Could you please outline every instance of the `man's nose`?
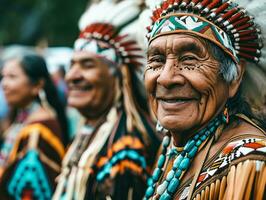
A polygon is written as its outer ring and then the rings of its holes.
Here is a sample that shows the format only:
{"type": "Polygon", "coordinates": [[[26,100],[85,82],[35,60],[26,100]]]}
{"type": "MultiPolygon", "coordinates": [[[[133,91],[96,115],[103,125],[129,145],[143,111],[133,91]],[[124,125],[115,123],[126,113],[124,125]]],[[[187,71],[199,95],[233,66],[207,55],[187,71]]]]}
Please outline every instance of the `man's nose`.
{"type": "Polygon", "coordinates": [[[65,79],[67,82],[70,81],[78,80],[81,79],[82,75],[82,71],[80,66],[77,64],[73,64],[75,65],[72,65],[70,69],[67,74],[66,73],[65,79]]]}
{"type": "Polygon", "coordinates": [[[185,83],[185,79],[181,72],[182,72],[181,69],[178,65],[179,65],[176,60],[177,59],[170,58],[168,59],[167,59],[164,67],[163,67],[161,72],[157,80],[157,83],[167,88],[171,88],[174,85],[184,85],[185,83]]]}

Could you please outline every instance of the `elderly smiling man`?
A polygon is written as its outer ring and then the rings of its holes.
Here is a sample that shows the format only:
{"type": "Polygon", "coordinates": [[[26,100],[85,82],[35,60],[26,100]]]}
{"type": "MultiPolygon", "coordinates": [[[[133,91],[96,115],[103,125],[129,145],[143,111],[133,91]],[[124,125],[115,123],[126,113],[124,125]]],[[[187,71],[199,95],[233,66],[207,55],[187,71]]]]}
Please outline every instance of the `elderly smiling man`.
{"type": "Polygon", "coordinates": [[[265,162],[266,158],[266,140],[264,124],[252,114],[248,105],[244,102],[241,94],[240,87],[245,69],[245,60],[258,63],[260,50],[259,32],[255,27],[250,15],[229,1],[205,1],[165,0],[153,11],[152,24],[149,28],[148,64],[145,73],[145,83],[153,110],[159,122],[166,130],[162,145],[162,151],[145,195],[145,199],[233,199],[263,199],[264,193],[266,174],[265,162]]]}

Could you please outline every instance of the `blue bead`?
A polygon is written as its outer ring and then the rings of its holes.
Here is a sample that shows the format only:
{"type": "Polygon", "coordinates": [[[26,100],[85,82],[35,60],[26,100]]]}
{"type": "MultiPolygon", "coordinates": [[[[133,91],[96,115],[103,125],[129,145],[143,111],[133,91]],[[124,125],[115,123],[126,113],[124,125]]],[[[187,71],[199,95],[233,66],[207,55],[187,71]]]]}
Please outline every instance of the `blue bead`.
{"type": "Polygon", "coordinates": [[[194,140],[197,140],[199,138],[199,134],[197,134],[194,136],[194,140]]]}
{"type": "Polygon", "coordinates": [[[198,147],[196,146],[194,146],[188,154],[188,156],[187,154],[188,158],[193,158],[196,154],[198,150],[198,147]]]}
{"type": "Polygon", "coordinates": [[[150,178],[147,180],[147,184],[148,186],[152,186],[153,184],[154,183],[152,178],[150,178]]]}
{"type": "Polygon", "coordinates": [[[156,182],[159,180],[159,179],[162,173],[162,169],[157,167],[154,171],[152,177],[155,183],[156,182]]]}
{"type": "Polygon", "coordinates": [[[216,122],[212,121],[208,124],[208,127],[214,126],[212,125],[216,122]]]}
{"type": "Polygon", "coordinates": [[[200,137],[201,141],[205,141],[207,137],[205,136],[207,135],[203,135],[200,137]]]}
{"type": "Polygon", "coordinates": [[[161,195],[165,192],[163,191],[166,191],[167,187],[169,183],[170,182],[164,181],[162,184],[157,187],[157,194],[161,195]]]}
{"type": "Polygon", "coordinates": [[[158,199],[161,200],[168,200],[172,199],[171,196],[166,192],[168,191],[164,192],[163,195],[158,199]]]}
{"type": "Polygon", "coordinates": [[[170,181],[168,188],[167,186],[167,191],[170,193],[174,193],[177,189],[180,183],[180,180],[176,178],[175,178],[171,180],[171,183],[170,181]]]}
{"type": "Polygon", "coordinates": [[[215,127],[213,125],[210,129],[210,131],[212,134],[215,130],[215,127]]]}
{"type": "Polygon", "coordinates": [[[205,129],[203,129],[197,133],[199,134],[197,135],[200,135],[204,133],[205,131],[205,129]]]}
{"type": "Polygon", "coordinates": [[[208,129],[205,133],[205,135],[209,136],[211,133],[208,129]]]}
{"type": "Polygon", "coordinates": [[[184,158],[180,164],[179,169],[184,170],[188,169],[190,161],[190,159],[188,158],[184,158]]]}
{"type": "Polygon", "coordinates": [[[218,121],[214,124],[217,126],[221,123],[218,121]]]}
{"type": "Polygon", "coordinates": [[[176,156],[178,153],[178,151],[174,148],[170,150],[168,154],[169,154],[169,157],[176,156]]]}
{"type": "Polygon", "coordinates": [[[227,120],[227,119],[224,115],[222,118],[223,122],[226,122],[227,120]]]}
{"type": "Polygon", "coordinates": [[[165,136],[163,139],[162,143],[163,147],[168,147],[168,146],[170,143],[170,137],[169,136],[165,136]]]}
{"type": "Polygon", "coordinates": [[[173,164],[173,168],[176,168],[174,169],[178,168],[178,167],[182,161],[184,157],[181,155],[179,155],[175,160],[173,164]]]}
{"type": "Polygon", "coordinates": [[[149,198],[150,197],[152,196],[154,192],[154,188],[152,187],[148,187],[147,191],[146,189],[145,197],[149,198]]]}
{"type": "Polygon", "coordinates": [[[164,155],[160,155],[158,160],[158,164],[157,164],[159,168],[162,168],[164,165],[166,158],[166,156],[164,155]]]}
{"type": "Polygon", "coordinates": [[[177,178],[181,178],[180,177],[182,173],[182,170],[178,169],[176,173],[175,172],[175,177],[177,178]]]}
{"type": "Polygon", "coordinates": [[[202,143],[201,139],[200,141],[199,139],[196,143],[196,146],[199,147],[202,143]]]}
{"type": "Polygon", "coordinates": [[[175,171],[174,170],[170,170],[167,175],[166,179],[167,181],[171,181],[171,178],[172,180],[175,174],[175,171]]]}
{"type": "Polygon", "coordinates": [[[195,140],[193,140],[189,141],[186,145],[185,144],[184,151],[189,152],[191,148],[195,145],[195,140]]]}

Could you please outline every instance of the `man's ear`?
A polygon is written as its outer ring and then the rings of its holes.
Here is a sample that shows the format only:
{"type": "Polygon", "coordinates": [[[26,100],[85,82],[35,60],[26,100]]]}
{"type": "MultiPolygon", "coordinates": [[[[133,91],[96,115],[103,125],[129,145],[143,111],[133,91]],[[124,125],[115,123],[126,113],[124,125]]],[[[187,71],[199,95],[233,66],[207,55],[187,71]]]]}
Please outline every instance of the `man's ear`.
{"type": "Polygon", "coordinates": [[[246,63],[246,61],[242,59],[241,59],[237,65],[236,64],[237,68],[237,78],[232,81],[229,86],[229,96],[230,98],[234,97],[239,88],[242,81],[243,76],[245,71],[246,63]]]}

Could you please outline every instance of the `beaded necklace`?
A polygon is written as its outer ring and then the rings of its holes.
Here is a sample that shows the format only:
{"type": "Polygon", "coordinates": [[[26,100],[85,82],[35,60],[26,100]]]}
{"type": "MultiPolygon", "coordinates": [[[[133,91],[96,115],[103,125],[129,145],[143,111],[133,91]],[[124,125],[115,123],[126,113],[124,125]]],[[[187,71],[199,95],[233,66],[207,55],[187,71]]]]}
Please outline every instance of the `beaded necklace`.
{"type": "MultiPolygon", "coordinates": [[[[180,184],[182,178],[185,172],[189,167],[193,159],[197,153],[201,146],[209,137],[215,133],[217,129],[221,124],[226,122],[224,115],[219,115],[208,124],[206,128],[203,129],[196,134],[190,139],[188,141],[184,147],[180,152],[175,149],[171,149],[169,155],[176,154],[178,155],[175,159],[173,163],[172,169],[168,172],[166,177],[161,184],[157,187],[156,192],[156,196],[158,195],[160,200],[167,200],[171,199],[177,190],[180,184]]],[[[153,196],[155,192],[156,185],[160,178],[163,172],[163,168],[165,164],[167,155],[167,150],[170,144],[170,136],[166,135],[163,139],[162,144],[162,152],[157,161],[157,166],[154,171],[152,177],[148,181],[148,187],[145,194],[144,200],[146,200],[153,196]]]]}

